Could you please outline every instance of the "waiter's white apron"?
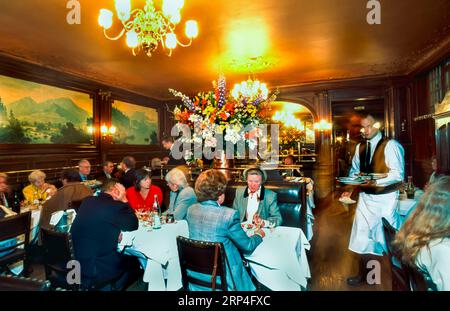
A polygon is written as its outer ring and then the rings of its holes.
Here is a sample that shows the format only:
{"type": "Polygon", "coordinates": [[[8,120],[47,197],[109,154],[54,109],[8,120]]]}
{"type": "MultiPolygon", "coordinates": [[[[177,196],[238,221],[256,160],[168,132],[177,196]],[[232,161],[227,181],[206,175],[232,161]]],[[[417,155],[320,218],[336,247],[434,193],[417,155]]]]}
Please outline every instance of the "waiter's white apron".
{"type": "Polygon", "coordinates": [[[395,191],[390,193],[374,195],[360,192],[350,238],[349,249],[354,252],[361,254],[371,254],[381,256],[387,249],[384,237],[382,221],[382,217],[386,218],[392,226],[398,229],[400,220],[397,207],[399,192],[395,191]]]}

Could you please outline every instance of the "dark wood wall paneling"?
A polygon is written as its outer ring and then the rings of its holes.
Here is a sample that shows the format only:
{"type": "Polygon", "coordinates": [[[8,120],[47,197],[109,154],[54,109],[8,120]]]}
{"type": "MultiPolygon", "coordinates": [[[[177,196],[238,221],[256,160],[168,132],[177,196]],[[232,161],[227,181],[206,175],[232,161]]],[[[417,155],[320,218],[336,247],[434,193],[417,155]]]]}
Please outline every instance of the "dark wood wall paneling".
{"type": "MultiPolygon", "coordinates": [[[[94,136],[93,144],[67,145],[41,144],[20,145],[12,144],[0,144],[0,172],[75,166],[80,159],[87,158],[94,167],[106,159],[118,162],[126,155],[131,155],[135,157],[139,166],[147,165],[151,159],[156,156],[161,157],[164,153],[160,145],[141,146],[127,145],[113,145],[109,139],[102,139],[98,131],[94,136]]],[[[131,103],[158,109],[159,121],[159,139],[161,140],[163,134],[170,133],[170,128],[173,123],[173,118],[166,108],[165,102],[106,85],[77,76],[51,69],[6,55],[0,54],[0,75],[26,80],[90,94],[93,101],[94,124],[98,129],[101,124],[111,125],[111,104],[114,99],[125,101],[131,103]]],[[[26,174],[17,174],[11,177],[12,182],[26,181],[26,174]]],[[[50,170],[54,176],[60,173],[50,170]]],[[[175,106],[170,101],[168,105],[175,106]]]]}
{"type": "MultiPolygon", "coordinates": [[[[376,99],[384,99],[386,134],[396,139],[404,146],[406,154],[406,175],[413,175],[417,185],[422,187],[431,172],[429,160],[436,150],[434,121],[431,119],[413,122],[414,117],[431,113],[433,108],[427,103],[428,86],[427,81],[427,72],[448,57],[448,52],[407,76],[391,77],[383,76],[308,84],[292,87],[282,87],[278,99],[305,104],[311,111],[316,120],[324,119],[331,120],[331,104],[339,102],[359,100],[363,102],[376,99]]],[[[51,85],[88,93],[92,95],[94,102],[94,117],[96,124],[109,123],[111,112],[111,101],[115,99],[159,109],[160,127],[159,139],[169,134],[174,123],[172,114],[167,110],[175,107],[176,101],[164,102],[145,97],[123,90],[50,69],[45,68],[6,56],[0,55],[0,74],[51,85]],[[111,97],[99,98],[99,90],[111,92],[111,97]]],[[[4,171],[75,165],[80,158],[87,158],[96,164],[107,158],[117,163],[126,154],[135,156],[140,165],[144,165],[155,156],[162,156],[163,152],[160,146],[136,146],[114,145],[96,135],[94,146],[73,145],[0,145],[0,171],[4,171]]],[[[316,142],[320,147],[321,156],[315,168],[316,181],[321,184],[318,188],[323,198],[333,189],[333,162],[330,135],[317,135],[316,142]]]]}

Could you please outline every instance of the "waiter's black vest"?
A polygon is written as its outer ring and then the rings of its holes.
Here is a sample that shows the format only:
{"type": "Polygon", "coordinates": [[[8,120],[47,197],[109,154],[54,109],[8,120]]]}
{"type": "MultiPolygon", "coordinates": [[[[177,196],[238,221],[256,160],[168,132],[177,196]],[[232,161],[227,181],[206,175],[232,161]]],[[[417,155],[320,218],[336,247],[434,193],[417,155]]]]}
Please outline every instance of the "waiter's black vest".
{"type": "MultiPolygon", "coordinates": [[[[367,168],[366,165],[365,160],[367,144],[365,141],[361,143],[359,148],[360,166],[360,172],[368,174],[371,173],[388,173],[389,169],[385,162],[385,147],[389,140],[382,137],[378,143],[375,148],[375,150],[369,166],[367,168]]],[[[371,145],[371,149],[375,147],[371,145]]]]}

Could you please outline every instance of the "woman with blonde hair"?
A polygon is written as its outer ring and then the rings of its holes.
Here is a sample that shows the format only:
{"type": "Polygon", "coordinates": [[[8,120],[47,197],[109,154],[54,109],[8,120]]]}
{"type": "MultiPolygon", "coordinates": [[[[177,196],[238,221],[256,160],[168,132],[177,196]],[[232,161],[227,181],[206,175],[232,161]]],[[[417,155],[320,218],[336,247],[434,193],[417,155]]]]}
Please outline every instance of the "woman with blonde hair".
{"type": "Polygon", "coordinates": [[[186,176],[184,172],[178,168],[174,168],[166,175],[165,179],[170,190],[170,201],[168,211],[168,213],[174,215],[175,220],[182,220],[186,218],[187,212],[189,207],[197,202],[196,195],[193,188],[189,186],[186,176]]]}
{"type": "Polygon", "coordinates": [[[37,205],[41,204],[49,198],[56,193],[57,190],[55,186],[45,182],[46,174],[39,170],[35,170],[29,174],[28,179],[31,184],[23,189],[23,193],[25,198],[26,204],[30,204],[37,205]]]}
{"type": "Polygon", "coordinates": [[[449,260],[450,256],[450,177],[446,176],[438,179],[428,187],[419,204],[415,210],[411,214],[401,228],[396,237],[394,245],[398,250],[402,260],[407,265],[418,268],[424,274],[430,276],[437,289],[446,291],[450,290],[450,264],[449,260]]]}

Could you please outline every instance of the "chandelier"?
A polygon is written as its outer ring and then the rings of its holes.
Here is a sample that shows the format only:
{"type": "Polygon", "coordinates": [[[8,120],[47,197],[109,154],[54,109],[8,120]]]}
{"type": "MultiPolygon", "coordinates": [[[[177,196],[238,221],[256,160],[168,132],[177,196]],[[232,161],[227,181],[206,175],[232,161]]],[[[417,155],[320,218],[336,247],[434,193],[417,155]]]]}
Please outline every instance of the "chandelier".
{"type": "Polygon", "coordinates": [[[168,55],[171,56],[172,50],[178,46],[186,47],[191,45],[193,40],[198,34],[198,26],[196,20],[188,20],[185,24],[185,35],[190,40],[186,43],[180,42],[175,33],[175,28],[181,21],[181,10],[184,5],[184,0],[163,0],[161,10],[156,9],[153,0],[146,0],[143,10],[139,9],[131,10],[131,4],[130,0],[115,0],[115,7],[118,18],[122,24],[122,29],[118,35],[114,37],[108,36],[107,31],[113,25],[113,12],[106,9],[101,9],[98,19],[100,26],[103,27],[105,37],[111,40],[117,40],[125,34],[127,44],[132,50],[134,56],[141,50],[150,57],[160,44],[165,49],[169,49],[168,55]]]}
{"type": "Polygon", "coordinates": [[[304,131],[305,129],[305,125],[291,113],[284,111],[276,111],[272,119],[275,121],[281,122],[286,128],[293,128],[296,130],[300,131],[304,131]]]}
{"type": "Polygon", "coordinates": [[[249,78],[247,81],[243,81],[235,85],[231,93],[233,97],[237,100],[244,100],[247,102],[253,102],[257,100],[263,101],[267,99],[269,92],[266,83],[262,83],[256,79],[249,78]]]}

